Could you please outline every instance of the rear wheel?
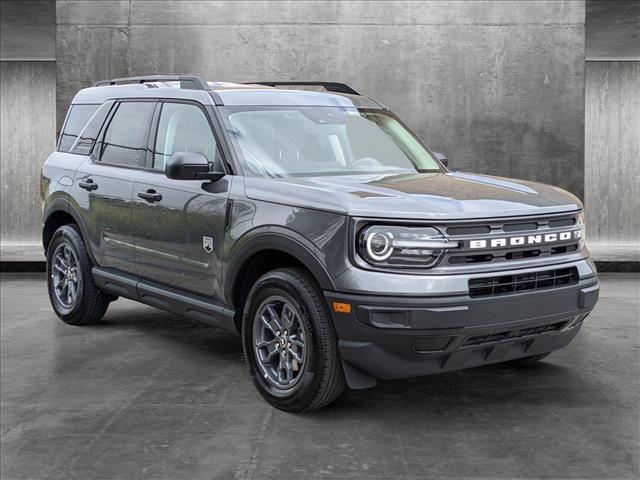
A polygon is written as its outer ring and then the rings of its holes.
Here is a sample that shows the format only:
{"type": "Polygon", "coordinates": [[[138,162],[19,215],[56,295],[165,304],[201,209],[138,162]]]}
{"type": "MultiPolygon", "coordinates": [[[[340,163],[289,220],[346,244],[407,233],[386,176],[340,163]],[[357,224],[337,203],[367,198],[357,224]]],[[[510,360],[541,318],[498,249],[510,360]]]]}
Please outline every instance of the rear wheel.
{"type": "Polygon", "coordinates": [[[552,352],[544,353],[522,358],[517,359],[505,362],[505,365],[507,365],[518,368],[528,368],[535,365],[541,360],[548,356],[552,352]]]}
{"type": "Polygon", "coordinates": [[[249,294],[245,308],[242,333],[245,356],[249,370],[260,393],[274,407],[291,412],[301,412],[322,408],[336,399],[344,388],[345,382],[337,346],[336,336],[320,290],[313,279],[302,269],[288,268],[267,273],[258,280],[249,294]]]}
{"type": "Polygon", "coordinates": [[[62,226],[55,231],[47,250],[47,278],[49,297],[54,310],[60,319],[66,323],[73,325],[85,325],[98,322],[103,316],[112,297],[99,291],[95,285],[91,272],[92,266],[80,233],[75,225],[69,224],[62,226]]]}

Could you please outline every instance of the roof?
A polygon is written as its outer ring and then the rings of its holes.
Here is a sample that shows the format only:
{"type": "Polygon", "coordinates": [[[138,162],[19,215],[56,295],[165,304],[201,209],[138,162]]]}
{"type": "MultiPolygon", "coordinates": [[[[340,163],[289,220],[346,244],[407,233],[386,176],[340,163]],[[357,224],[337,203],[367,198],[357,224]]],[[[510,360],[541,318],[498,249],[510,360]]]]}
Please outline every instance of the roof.
{"type": "Polygon", "coordinates": [[[287,89],[257,85],[231,84],[214,84],[213,89],[220,97],[225,105],[231,105],[302,106],[322,106],[345,107],[376,108],[381,108],[380,104],[366,96],[343,93],[295,89],[287,89]]]}
{"type": "MultiPolygon", "coordinates": [[[[220,82],[206,82],[206,87],[202,84],[202,89],[181,87],[181,81],[172,79],[166,81],[154,80],[160,77],[149,77],[148,81],[138,77],[130,79],[118,79],[100,82],[94,86],[80,90],[73,99],[73,104],[99,104],[111,99],[134,98],[166,98],[194,100],[206,105],[224,105],[247,106],[251,105],[268,106],[319,106],[370,108],[384,108],[380,104],[369,97],[360,95],[348,86],[343,86],[356,94],[331,91],[318,91],[317,86],[322,87],[323,81],[317,84],[298,84],[294,82],[273,87],[259,84],[247,84],[220,82]],[[139,82],[120,84],[118,82],[129,80],[139,82]],[[289,85],[294,88],[282,88],[289,85]]],[[[341,84],[326,84],[330,85],[343,85],[341,84]]]]}

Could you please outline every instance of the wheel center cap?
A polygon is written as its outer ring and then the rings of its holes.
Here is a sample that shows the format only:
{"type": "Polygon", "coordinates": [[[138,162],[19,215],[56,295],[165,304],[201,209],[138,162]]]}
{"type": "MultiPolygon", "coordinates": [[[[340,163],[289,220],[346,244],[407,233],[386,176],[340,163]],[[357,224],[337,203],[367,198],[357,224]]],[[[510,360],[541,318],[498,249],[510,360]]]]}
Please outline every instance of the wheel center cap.
{"type": "Polygon", "coordinates": [[[287,343],[287,340],[284,336],[280,338],[279,342],[282,348],[286,347],[287,343]]]}

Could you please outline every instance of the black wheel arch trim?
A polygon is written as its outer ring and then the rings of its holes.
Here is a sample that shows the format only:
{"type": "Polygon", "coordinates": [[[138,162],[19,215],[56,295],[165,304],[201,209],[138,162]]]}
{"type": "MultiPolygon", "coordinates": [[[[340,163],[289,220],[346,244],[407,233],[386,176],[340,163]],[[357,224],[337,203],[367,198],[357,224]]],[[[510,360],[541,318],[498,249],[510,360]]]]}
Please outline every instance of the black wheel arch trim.
{"type": "MultiPolygon", "coordinates": [[[[87,251],[88,256],[93,264],[97,265],[95,258],[91,250],[91,246],[88,240],[88,234],[83,220],[80,214],[68,199],[63,197],[59,197],[54,199],[45,206],[43,213],[43,226],[52,215],[58,212],[63,212],[70,215],[78,226],[87,251]]],[[[46,254],[48,246],[46,241],[44,228],[43,228],[42,237],[42,243],[46,254]]]]}
{"type": "Polygon", "coordinates": [[[313,250],[317,250],[310,241],[298,233],[282,227],[270,226],[261,228],[257,231],[253,230],[245,234],[245,240],[240,239],[236,242],[236,246],[226,261],[227,269],[224,276],[225,280],[225,296],[231,299],[233,294],[233,289],[241,269],[252,255],[268,250],[277,250],[294,257],[310,272],[323,290],[336,290],[335,284],[327,270],[313,250]]]}

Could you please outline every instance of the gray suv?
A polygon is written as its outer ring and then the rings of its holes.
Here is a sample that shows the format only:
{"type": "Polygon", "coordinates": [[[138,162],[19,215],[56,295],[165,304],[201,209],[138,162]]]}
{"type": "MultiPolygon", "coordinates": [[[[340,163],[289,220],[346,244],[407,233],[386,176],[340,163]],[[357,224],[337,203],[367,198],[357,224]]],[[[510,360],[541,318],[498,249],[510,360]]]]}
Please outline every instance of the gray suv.
{"type": "Polygon", "coordinates": [[[122,296],[241,334],[247,366],[260,393],[274,407],[293,412],[315,410],[337,399],[345,385],[357,390],[374,386],[377,380],[412,377],[502,362],[527,366],[571,342],[597,301],[599,286],[596,269],[584,244],[584,224],[581,201],[561,189],[532,182],[449,171],[444,156],[431,151],[384,106],[344,84],[300,82],[212,83],[195,76],[157,76],[107,80],[77,93],[71,105],[55,152],[46,160],[41,174],[44,203],[43,242],[47,258],[48,291],[55,313],[67,324],[84,325],[100,321],[110,302],[122,296]]]}

